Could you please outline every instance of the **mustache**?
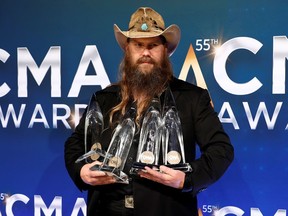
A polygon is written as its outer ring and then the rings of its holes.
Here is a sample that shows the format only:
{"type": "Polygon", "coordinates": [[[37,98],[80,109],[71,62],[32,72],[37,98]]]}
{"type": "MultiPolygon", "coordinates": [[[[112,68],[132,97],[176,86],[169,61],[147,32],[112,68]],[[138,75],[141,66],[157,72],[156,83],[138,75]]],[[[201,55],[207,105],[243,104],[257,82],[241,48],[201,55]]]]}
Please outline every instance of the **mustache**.
{"type": "Polygon", "coordinates": [[[143,63],[147,63],[154,64],[155,66],[156,62],[150,57],[145,56],[140,58],[139,58],[136,63],[139,64],[143,63]]]}

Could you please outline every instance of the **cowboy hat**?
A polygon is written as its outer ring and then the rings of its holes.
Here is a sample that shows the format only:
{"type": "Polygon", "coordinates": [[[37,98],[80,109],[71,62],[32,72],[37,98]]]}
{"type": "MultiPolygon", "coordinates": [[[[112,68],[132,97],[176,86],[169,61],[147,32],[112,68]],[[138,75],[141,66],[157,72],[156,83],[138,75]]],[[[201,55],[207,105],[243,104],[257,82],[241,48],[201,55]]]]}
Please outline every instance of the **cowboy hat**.
{"type": "Polygon", "coordinates": [[[147,7],[140,7],[136,12],[132,14],[129,24],[128,31],[123,31],[114,23],[114,33],[117,41],[120,47],[124,50],[127,43],[127,38],[145,38],[156,37],[161,35],[165,37],[167,43],[167,47],[169,56],[171,56],[177,47],[180,40],[181,33],[180,29],[177,25],[173,24],[165,29],[165,24],[163,19],[161,15],[151,8],[147,7]]]}

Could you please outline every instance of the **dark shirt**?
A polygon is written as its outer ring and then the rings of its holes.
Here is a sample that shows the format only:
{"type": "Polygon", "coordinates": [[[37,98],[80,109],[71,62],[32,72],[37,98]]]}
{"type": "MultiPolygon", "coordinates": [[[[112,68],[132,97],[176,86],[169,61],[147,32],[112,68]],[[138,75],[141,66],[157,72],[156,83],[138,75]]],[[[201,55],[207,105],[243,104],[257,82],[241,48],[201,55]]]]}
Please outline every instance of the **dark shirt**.
{"type": "MultiPolygon", "coordinates": [[[[158,215],[172,216],[177,215],[185,216],[191,215],[196,216],[198,211],[196,195],[219,179],[225,172],[233,160],[234,156],[234,149],[218,118],[217,114],[211,105],[209,95],[207,91],[191,84],[174,78],[170,84],[171,89],[175,99],[182,127],[185,153],[186,162],[190,164],[193,169],[193,173],[186,173],[184,187],[192,190],[184,190],[172,188],[146,179],[132,178],[129,185],[119,184],[115,184],[99,186],[91,186],[84,183],[80,177],[80,170],[85,163],[74,164],[77,158],[85,153],[83,141],[84,139],[84,130],[85,112],[73,134],[67,140],[65,144],[65,159],[66,167],[70,175],[74,182],[80,190],[88,190],[88,216],[96,215],[103,203],[104,197],[113,200],[122,199],[125,194],[133,194],[134,198],[134,212],[136,216],[149,215],[149,216],[158,215]],[[196,159],[196,143],[199,147],[201,152],[201,157],[196,159]]],[[[104,116],[104,121],[105,129],[102,135],[101,140],[102,148],[107,150],[112,136],[113,129],[109,129],[109,113],[112,107],[116,106],[121,101],[120,94],[120,89],[118,85],[113,85],[96,93],[98,101],[104,116]]],[[[135,160],[138,145],[138,141],[136,138],[132,145],[124,170],[128,175],[131,165],[135,160]]]]}

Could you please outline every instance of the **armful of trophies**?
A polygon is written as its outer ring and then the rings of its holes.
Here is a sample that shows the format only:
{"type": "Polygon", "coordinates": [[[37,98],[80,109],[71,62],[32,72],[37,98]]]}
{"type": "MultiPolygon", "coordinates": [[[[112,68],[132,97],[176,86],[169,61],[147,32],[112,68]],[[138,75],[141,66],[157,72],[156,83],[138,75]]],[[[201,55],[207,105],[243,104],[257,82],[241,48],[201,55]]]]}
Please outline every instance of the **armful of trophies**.
{"type": "MultiPolygon", "coordinates": [[[[180,120],[174,98],[169,87],[165,92],[164,100],[162,108],[159,98],[154,98],[149,107],[144,115],[140,133],[139,144],[136,159],[130,170],[130,174],[136,175],[147,166],[157,170],[161,164],[173,169],[185,172],[192,172],[193,170],[189,163],[186,163],[185,158],[184,146],[180,120]],[[159,158],[162,153],[162,163],[159,165],[159,158]]],[[[107,151],[101,150],[101,145],[97,140],[103,129],[103,118],[100,107],[97,102],[96,95],[93,95],[88,106],[85,122],[85,129],[84,133],[85,139],[85,154],[78,158],[75,162],[86,160],[91,157],[95,160],[102,158],[103,162],[99,165],[92,166],[90,170],[100,170],[105,172],[109,175],[113,175],[119,183],[129,184],[128,175],[123,172],[124,166],[134,137],[136,125],[134,121],[136,113],[136,109],[132,105],[116,128],[114,132],[107,151]],[[87,132],[92,133],[93,143],[95,143],[90,151],[87,152],[87,132]]]]}

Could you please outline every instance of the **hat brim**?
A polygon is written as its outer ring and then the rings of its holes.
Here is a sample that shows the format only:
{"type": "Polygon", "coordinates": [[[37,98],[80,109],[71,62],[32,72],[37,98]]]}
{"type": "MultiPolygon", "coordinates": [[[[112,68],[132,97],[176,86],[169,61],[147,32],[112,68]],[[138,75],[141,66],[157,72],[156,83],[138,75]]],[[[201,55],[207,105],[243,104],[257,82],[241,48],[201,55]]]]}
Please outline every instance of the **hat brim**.
{"type": "Polygon", "coordinates": [[[168,55],[170,56],[173,54],[177,47],[180,41],[181,35],[180,29],[177,25],[173,24],[168,27],[162,32],[157,33],[155,32],[143,32],[121,31],[121,30],[115,23],[114,25],[114,31],[115,37],[120,47],[121,47],[124,51],[127,44],[127,38],[147,38],[156,37],[161,35],[165,37],[167,43],[168,55]]]}

